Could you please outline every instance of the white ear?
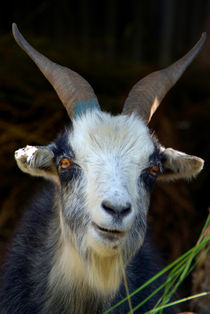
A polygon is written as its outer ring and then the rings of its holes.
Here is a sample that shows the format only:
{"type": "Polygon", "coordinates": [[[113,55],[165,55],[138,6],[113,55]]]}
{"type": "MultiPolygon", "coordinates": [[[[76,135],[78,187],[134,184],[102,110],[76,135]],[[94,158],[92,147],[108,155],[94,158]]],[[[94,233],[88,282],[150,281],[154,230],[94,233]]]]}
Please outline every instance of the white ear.
{"type": "Polygon", "coordinates": [[[202,169],[204,164],[204,160],[195,156],[185,154],[185,153],[170,148],[164,149],[166,148],[162,147],[163,163],[164,172],[163,174],[159,176],[159,180],[174,180],[182,178],[187,179],[189,179],[197,175],[202,169]]]}
{"type": "Polygon", "coordinates": [[[22,171],[34,176],[39,176],[43,177],[57,181],[58,176],[57,173],[56,167],[53,160],[54,156],[53,152],[49,149],[46,147],[41,147],[31,146],[27,145],[26,147],[19,149],[15,151],[15,158],[17,163],[19,167],[22,171]]]}

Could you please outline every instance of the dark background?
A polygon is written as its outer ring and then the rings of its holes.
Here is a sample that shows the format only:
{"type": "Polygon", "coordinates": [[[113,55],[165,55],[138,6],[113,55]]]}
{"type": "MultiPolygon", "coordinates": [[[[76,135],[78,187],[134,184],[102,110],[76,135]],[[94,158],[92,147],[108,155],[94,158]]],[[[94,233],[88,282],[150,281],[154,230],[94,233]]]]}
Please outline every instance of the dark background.
{"type": "MultiPolygon", "coordinates": [[[[209,141],[210,127],[210,95],[209,91],[210,75],[210,13],[210,1],[205,0],[177,1],[173,0],[129,1],[110,0],[104,1],[87,1],[47,0],[49,1],[8,1],[1,5],[0,14],[0,184],[0,260],[4,255],[6,246],[24,210],[23,204],[27,204],[33,195],[44,183],[43,179],[32,178],[23,173],[17,168],[13,156],[15,150],[28,144],[48,144],[68,121],[66,113],[52,88],[35,66],[16,44],[11,34],[11,23],[16,22],[20,30],[33,46],[56,62],[65,65],[78,72],[88,80],[95,90],[102,108],[115,114],[121,111],[123,103],[132,85],[144,75],[168,65],[182,56],[195,44],[203,31],[207,31],[207,40],[201,52],[177,84],[165,98],[150,124],[155,131],[161,143],[205,159],[205,168],[198,178],[189,182],[162,183],[157,185],[153,194],[149,218],[149,225],[154,235],[154,240],[161,249],[166,260],[171,261],[191,247],[197,239],[208,213],[210,185],[209,173],[210,149],[209,141]]],[[[187,288],[190,294],[192,291],[191,286],[195,284],[195,280],[187,288]]]]}

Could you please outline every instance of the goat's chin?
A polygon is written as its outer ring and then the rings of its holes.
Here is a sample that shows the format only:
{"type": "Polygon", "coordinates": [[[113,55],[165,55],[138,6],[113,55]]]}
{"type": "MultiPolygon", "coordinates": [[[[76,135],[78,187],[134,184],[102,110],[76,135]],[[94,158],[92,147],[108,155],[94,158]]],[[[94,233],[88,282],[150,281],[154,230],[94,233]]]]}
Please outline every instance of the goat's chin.
{"type": "Polygon", "coordinates": [[[99,255],[105,257],[119,255],[121,251],[124,241],[125,243],[126,234],[122,236],[115,235],[103,233],[104,232],[99,232],[94,228],[90,228],[90,229],[87,236],[88,246],[99,255]]]}

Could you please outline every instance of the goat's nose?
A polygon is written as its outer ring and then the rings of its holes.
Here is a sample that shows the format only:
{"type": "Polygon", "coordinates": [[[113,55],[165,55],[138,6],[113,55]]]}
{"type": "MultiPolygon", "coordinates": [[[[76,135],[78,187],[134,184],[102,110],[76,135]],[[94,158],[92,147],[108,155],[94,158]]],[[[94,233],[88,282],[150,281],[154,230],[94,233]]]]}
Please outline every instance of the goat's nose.
{"type": "Polygon", "coordinates": [[[128,215],[131,211],[131,203],[128,202],[127,201],[125,205],[115,204],[114,204],[107,200],[104,200],[102,203],[102,208],[109,214],[114,217],[119,218],[123,218],[128,215]]]}

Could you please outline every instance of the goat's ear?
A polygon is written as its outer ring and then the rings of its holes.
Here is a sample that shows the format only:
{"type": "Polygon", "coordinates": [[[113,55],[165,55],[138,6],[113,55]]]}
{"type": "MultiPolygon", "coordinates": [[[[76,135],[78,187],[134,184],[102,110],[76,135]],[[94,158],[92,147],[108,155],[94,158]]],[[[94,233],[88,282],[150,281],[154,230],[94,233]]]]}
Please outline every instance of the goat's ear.
{"type": "Polygon", "coordinates": [[[163,163],[164,172],[158,177],[160,181],[161,180],[168,180],[185,179],[189,179],[197,175],[202,169],[204,164],[204,160],[195,156],[185,154],[185,153],[169,148],[166,149],[162,147],[163,163]]]}
{"type": "Polygon", "coordinates": [[[31,146],[27,145],[26,147],[19,149],[15,152],[15,158],[17,162],[17,164],[22,171],[34,176],[39,176],[43,177],[57,181],[58,177],[56,168],[53,158],[54,160],[54,155],[52,151],[48,148],[44,146],[42,147],[31,146]]]}

